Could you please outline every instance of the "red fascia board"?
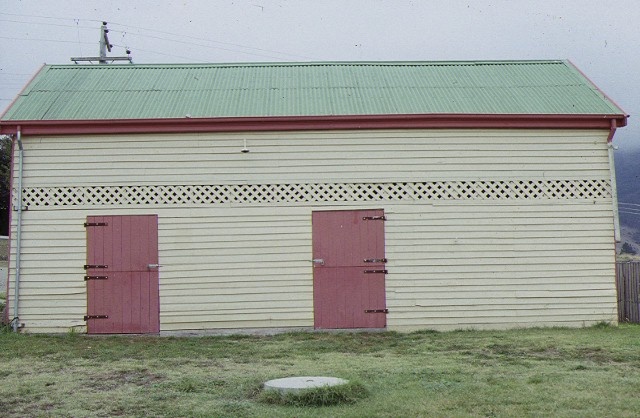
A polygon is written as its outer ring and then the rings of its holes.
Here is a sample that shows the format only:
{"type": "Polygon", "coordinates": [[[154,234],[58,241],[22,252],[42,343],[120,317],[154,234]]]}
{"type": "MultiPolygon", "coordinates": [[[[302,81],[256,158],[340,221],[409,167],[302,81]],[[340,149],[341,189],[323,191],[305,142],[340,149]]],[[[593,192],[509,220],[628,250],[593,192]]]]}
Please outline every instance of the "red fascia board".
{"type": "Polygon", "coordinates": [[[626,126],[627,116],[618,114],[608,115],[583,114],[579,115],[531,115],[461,114],[410,114],[404,115],[277,116],[269,117],[180,118],[159,119],[64,120],[13,120],[0,122],[0,134],[15,134],[19,127],[23,135],[117,134],[136,133],[185,133],[208,132],[273,131],[311,130],[385,129],[464,128],[563,128],[586,129],[609,129],[614,122],[616,127],[626,126]]]}

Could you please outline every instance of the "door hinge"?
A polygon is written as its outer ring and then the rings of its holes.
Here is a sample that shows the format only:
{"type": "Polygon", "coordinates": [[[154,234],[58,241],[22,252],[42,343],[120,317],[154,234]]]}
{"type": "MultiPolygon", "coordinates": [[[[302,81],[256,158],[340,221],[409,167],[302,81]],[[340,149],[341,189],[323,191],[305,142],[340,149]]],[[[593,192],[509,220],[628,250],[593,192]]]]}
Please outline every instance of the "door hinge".
{"type": "Polygon", "coordinates": [[[107,319],[110,317],[107,315],[86,315],[83,317],[84,321],[86,321],[90,319],[107,319]]]}
{"type": "Polygon", "coordinates": [[[108,276],[84,276],[84,279],[85,281],[90,280],[104,280],[108,279],[108,276]]]}
{"type": "Polygon", "coordinates": [[[366,220],[380,220],[384,221],[387,220],[386,216],[382,215],[380,216],[365,216],[361,219],[366,220]]]}
{"type": "Polygon", "coordinates": [[[363,312],[368,313],[385,313],[385,314],[389,312],[389,310],[387,309],[369,309],[371,310],[366,310],[363,312]]]}
{"type": "Polygon", "coordinates": [[[100,268],[108,268],[108,265],[93,265],[87,264],[83,266],[85,270],[89,269],[100,268]]]}
{"type": "Polygon", "coordinates": [[[371,258],[369,259],[364,259],[364,262],[367,263],[387,263],[389,259],[385,258],[381,258],[377,259],[375,258],[371,258]]]}
{"type": "Polygon", "coordinates": [[[364,270],[364,273],[379,273],[388,274],[388,270],[384,269],[380,269],[378,270],[364,270]]]}
{"type": "Polygon", "coordinates": [[[84,225],[84,227],[103,226],[108,226],[108,223],[104,222],[85,222],[84,225]]]}

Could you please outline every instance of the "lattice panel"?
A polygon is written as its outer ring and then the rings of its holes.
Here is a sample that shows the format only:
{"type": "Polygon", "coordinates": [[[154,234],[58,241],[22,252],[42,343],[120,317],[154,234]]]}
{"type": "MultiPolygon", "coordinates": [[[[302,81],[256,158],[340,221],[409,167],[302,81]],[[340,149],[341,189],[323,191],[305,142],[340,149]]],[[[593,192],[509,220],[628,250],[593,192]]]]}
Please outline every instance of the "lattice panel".
{"type": "Polygon", "coordinates": [[[97,186],[30,188],[23,189],[23,207],[105,205],[178,205],[201,204],[263,204],[289,202],[333,202],[431,200],[493,200],[518,199],[611,199],[610,183],[604,180],[497,180],[493,181],[443,181],[421,182],[296,184],[268,184],[192,185],[122,186],[97,186]]]}

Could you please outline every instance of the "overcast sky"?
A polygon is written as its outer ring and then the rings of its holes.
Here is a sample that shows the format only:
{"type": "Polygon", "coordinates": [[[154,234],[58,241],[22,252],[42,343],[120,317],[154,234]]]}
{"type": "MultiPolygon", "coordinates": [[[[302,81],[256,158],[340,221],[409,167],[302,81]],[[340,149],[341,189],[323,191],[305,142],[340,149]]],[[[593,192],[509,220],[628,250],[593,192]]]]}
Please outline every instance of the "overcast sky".
{"type": "Polygon", "coordinates": [[[4,110],[33,74],[44,64],[68,64],[72,56],[94,56],[98,54],[99,27],[102,20],[108,21],[110,41],[114,46],[111,56],[125,56],[125,48],[131,49],[134,63],[290,61],[375,61],[569,59],[630,115],[629,126],[617,131],[616,142],[622,150],[640,146],[640,1],[636,0],[508,0],[185,0],[181,1],[123,0],[72,0],[58,1],[36,0],[0,0],[0,113],[4,110]]]}

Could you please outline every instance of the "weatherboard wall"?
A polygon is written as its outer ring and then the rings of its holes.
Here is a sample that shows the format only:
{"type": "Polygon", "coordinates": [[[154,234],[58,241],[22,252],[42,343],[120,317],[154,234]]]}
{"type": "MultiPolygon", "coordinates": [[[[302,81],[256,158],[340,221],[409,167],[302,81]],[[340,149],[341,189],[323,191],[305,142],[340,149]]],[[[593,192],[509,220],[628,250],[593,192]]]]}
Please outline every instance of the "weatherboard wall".
{"type": "MultiPolygon", "coordinates": [[[[311,259],[311,212],[315,210],[383,208],[388,219],[385,223],[387,267],[386,285],[389,329],[496,328],[537,325],[581,325],[617,319],[612,207],[606,138],[609,131],[583,130],[378,130],[366,131],[280,132],[223,134],[24,137],[24,199],[20,318],[29,332],[65,332],[71,327],[83,327],[86,310],[86,285],[83,279],[86,250],[85,219],[88,215],[155,214],[159,215],[160,331],[254,328],[313,327],[313,273],[311,259]],[[245,141],[250,152],[241,154],[245,141]]],[[[10,279],[15,275],[15,253],[11,254],[10,279]]],[[[13,306],[11,288],[8,303],[13,306]]],[[[12,238],[16,227],[13,216],[12,238]]]]}

